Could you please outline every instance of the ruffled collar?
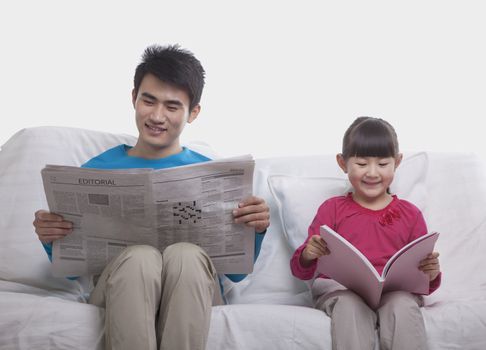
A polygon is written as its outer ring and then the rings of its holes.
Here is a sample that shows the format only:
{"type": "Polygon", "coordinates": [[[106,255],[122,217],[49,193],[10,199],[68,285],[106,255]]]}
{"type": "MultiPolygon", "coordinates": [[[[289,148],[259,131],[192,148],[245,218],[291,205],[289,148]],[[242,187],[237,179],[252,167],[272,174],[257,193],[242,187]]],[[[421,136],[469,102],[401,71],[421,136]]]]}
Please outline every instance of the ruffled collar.
{"type": "Polygon", "coordinates": [[[392,195],[392,200],[387,206],[383,208],[378,210],[374,210],[364,207],[355,201],[352,196],[352,192],[347,193],[347,198],[359,211],[368,213],[376,217],[379,223],[383,226],[392,225],[394,220],[401,218],[400,212],[397,207],[398,199],[396,195],[392,195]]]}

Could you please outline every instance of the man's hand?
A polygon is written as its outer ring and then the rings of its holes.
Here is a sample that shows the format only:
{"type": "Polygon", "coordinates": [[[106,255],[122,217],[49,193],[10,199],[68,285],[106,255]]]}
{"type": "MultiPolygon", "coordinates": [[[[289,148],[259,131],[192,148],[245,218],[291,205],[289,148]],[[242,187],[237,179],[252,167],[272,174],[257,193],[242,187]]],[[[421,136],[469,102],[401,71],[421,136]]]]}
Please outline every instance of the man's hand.
{"type": "Polygon", "coordinates": [[[313,235],[308,241],[300,257],[300,262],[301,266],[305,267],[309,267],[315,259],[317,259],[324,255],[330,254],[330,251],[325,240],[321,236],[317,235],[313,235]]]}
{"type": "Polygon", "coordinates": [[[430,254],[420,262],[419,269],[425,273],[429,276],[429,280],[432,281],[438,276],[440,272],[440,268],[439,259],[438,260],[439,253],[438,252],[434,252],[430,254]]]}
{"type": "Polygon", "coordinates": [[[35,219],[33,222],[34,227],[40,241],[44,243],[49,243],[53,241],[64,237],[68,234],[72,232],[72,223],[64,220],[62,216],[55,214],[49,212],[45,210],[39,210],[35,212],[35,219]]]}
{"type": "Polygon", "coordinates": [[[264,200],[258,197],[250,196],[238,204],[238,208],[233,210],[234,222],[237,223],[242,223],[246,225],[255,229],[255,232],[260,233],[265,231],[269,225],[270,221],[269,208],[264,200]]]}

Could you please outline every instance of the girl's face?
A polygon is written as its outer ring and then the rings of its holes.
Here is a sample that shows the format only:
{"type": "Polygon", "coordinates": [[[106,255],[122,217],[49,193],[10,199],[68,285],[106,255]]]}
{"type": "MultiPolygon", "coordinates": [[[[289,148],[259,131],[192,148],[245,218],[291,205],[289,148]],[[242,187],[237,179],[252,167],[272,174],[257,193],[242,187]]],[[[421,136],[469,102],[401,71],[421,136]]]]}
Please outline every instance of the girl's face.
{"type": "Polygon", "coordinates": [[[344,172],[348,174],[349,180],[354,189],[353,199],[363,206],[376,210],[385,207],[391,200],[391,196],[387,191],[393,180],[396,169],[400,163],[402,158],[401,153],[396,157],[351,157],[345,161],[341,154],[337,156],[338,163],[344,172]]]}

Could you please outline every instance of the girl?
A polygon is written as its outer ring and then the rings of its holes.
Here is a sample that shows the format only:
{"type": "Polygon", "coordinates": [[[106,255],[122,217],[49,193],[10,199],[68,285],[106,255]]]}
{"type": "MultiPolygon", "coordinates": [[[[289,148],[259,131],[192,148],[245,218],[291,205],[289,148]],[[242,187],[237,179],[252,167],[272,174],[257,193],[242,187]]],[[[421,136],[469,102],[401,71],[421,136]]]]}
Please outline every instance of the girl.
{"type": "MultiPolygon", "coordinates": [[[[327,200],[320,206],[315,217],[308,230],[308,238],[295,252],[291,259],[291,269],[294,276],[304,280],[313,279],[315,272],[318,258],[331,253],[319,233],[320,226],[325,224],[341,234],[365,255],[380,274],[387,260],[402,247],[414,239],[427,233],[427,228],[421,212],[416,206],[390,193],[389,187],[393,180],[395,171],[402,159],[395,130],[389,123],[381,119],[368,117],[359,117],[350,126],[344,135],[342,153],[336,156],[339,167],[348,175],[353,191],[343,196],[334,197],[327,200]]],[[[318,275],[312,283],[312,293],[315,306],[331,317],[332,346],[334,350],[367,349],[375,349],[375,331],[377,325],[381,349],[426,349],[427,345],[424,322],[419,307],[423,305],[422,296],[400,291],[390,292],[383,295],[380,304],[376,310],[372,310],[359,296],[336,282],[323,275],[318,275]]],[[[430,294],[440,286],[441,276],[437,251],[424,258],[419,267],[430,279],[430,294]]]]}

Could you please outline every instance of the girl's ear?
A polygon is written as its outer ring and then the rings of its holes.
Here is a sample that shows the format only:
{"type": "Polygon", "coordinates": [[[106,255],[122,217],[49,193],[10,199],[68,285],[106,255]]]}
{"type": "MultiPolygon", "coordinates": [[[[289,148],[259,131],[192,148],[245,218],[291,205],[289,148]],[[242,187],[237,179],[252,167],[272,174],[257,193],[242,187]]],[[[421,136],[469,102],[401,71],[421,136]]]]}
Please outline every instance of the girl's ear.
{"type": "Polygon", "coordinates": [[[403,154],[401,153],[399,153],[395,158],[395,169],[400,165],[403,158],[403,154]]]}
{"type": "Polygon", "coordinates": [[[347,169],[346,162],[342,154],[340,153],[336,155],[336,159],[339,166],[344,172],[345,173],[347,173],[347,169]]]}

